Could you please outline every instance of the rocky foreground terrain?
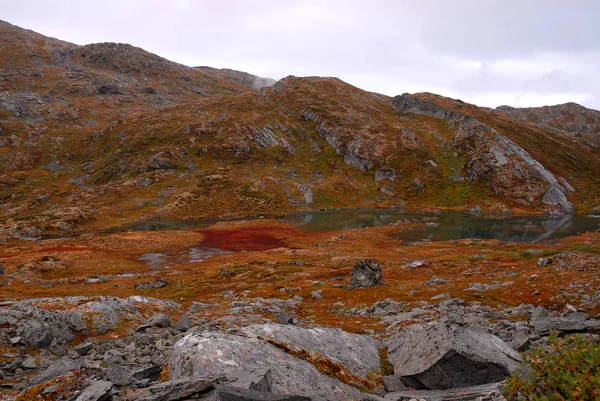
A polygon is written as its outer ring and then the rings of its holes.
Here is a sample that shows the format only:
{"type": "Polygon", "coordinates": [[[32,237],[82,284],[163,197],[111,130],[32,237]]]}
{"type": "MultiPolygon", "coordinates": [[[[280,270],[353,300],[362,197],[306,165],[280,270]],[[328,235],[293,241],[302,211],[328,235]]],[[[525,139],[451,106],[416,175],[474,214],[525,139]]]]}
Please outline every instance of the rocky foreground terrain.
{"type": "Polygon", "coordinates": [[[440,211],[451,210],[500,218],[513,214],[600,214],[599,112],[573,104],[526,109],[504,106],[493,110],[427,93],[389,96],[367,92],[334,78],[289,76],[277,82],[238,71],[181,65],[127,44],[101,43],[81,46],[55,39],[0,21],[0,400],[136,401],[241,400],[502,400],[503,381],[515,371],[527,376],[521,351],[546,347],[549,333],[581,333],[596,339],[600,332],[600,237],[597,230],[533,244],[471,239],[444,241],[401,241],[397,233],[436,224],[440,211]],[[368,227],[303,231],[297,226],[270,217],[315,210],[361,207],[405,209],[427,214],[422,219],[381,220],[368,227]],[[164,222],[167,228],[133,230],[136,222],[164,222]],[[178,229],[174,222],[205,218],[198,227],[178,229]]]}
{"type": "MultiPolygon", "coordinates": [[[[522,366],[519,351],[544,345],[549,332],[600,334],[600,322],[571,306],[562,311],[550,312],[542,306],[524,305],[506,308],[490,307],[458,298],[440,297],[440,303],[379,301],[364,309],[346,308],[342,303],[334,305],[336,314],[350,316],[369,316],[381,320],[382,330],[377,332],[365,330],[363,335],[349,333],[339,329],[319,327],[307,328],[295,316],[300,304],[311,301],[296,296],[287,300],[252,298],[231,293],[228,314],[220,318],[210,318],[212,305],[196,301],[185,311],[179,303],[144,297],[75,297],[49,298],[1,303],[0,340],[4,346],[0,372],[6,399],[27,400],[183,400],[200,399],[233,400],[455,400],[459,399],[502,400],[502,380],[522,366]],[[275,316],[276,323],[260,317],[258,311],[267,311],[275,316]],[[125,323],[136,328],[124,333],[119,331],[125,323]],[[86,340],[71,346],[77,337],[91,335],[86,340]]],[[[359,261],[352,271],[347,292],[381,284],[381,267],[369,261],[359,261]]]]}

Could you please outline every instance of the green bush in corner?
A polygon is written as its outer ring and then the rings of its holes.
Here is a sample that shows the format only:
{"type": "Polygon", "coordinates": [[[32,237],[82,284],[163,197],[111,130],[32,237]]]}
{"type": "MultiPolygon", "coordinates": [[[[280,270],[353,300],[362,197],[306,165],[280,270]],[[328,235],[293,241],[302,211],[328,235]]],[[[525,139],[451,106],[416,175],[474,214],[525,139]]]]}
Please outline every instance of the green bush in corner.
{"type": "Polygon", "coordinates": [[[582,400],[600,400],[600,343],[599,339],[583,338],[578,335],[562,338],[558,338],[554,335],[549,338],[549,346],[545,349],[536,349],[528,352],[524,355],[524,359],[532,370],[526,374],[516,372],[507,380],[504,394],[508,400],[544,401],[582,400]]]}

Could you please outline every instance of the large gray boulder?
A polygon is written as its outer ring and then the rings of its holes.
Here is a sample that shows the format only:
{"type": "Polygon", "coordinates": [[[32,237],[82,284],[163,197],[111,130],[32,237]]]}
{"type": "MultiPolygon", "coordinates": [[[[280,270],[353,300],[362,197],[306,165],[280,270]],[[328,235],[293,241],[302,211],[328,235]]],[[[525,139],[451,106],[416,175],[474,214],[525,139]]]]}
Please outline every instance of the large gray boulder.
{"type": "Polygon", "coordinates": [[[417,389],[446,389],[471,386],[502,381],[520,366],[520,355],[499,338],[490,334],[480,332],[462,326],[435,323],[414,326],[405,332],[394,335],[383,341],[388,347],[388,357],[394,368],[395,374],[403,377],[406,384],[417,389]]]}
{"type": "Polygon", "coordinates": [[[356,263],[350,275],[350,281],[348,288],[352,289],[357,288],[367,288],[380,285],[382,280],[382,270],[381,265],[372,260],[369,259],[365,260],[361,260],[356,263]]]}
{"type": "Polygon", "coordinates": [[[288,325],[270,324],[248,326],[243,329],[244,333],[252,337],[259,337],[272,339],[277,342],[285,344],[295,348],[317,352],[328,359],[343,364],[351,373],[365,378],[368,372],[380,372],[380,362],[378,349],[384,347],[381,342],[370,337],[353,334],[345,332],[340,329],[322,328],[316,328],[306,329],[288,325]]]}
{"type": "Polygon", "coordinates": [[[361,393],[356,389],[322,374],[310,363],[297,358],[270,344],[256,338],[250,338],[217,332],[205,332],[197,334],[189,334],[177,342],[173,349],[169,364],[170,380],[205,377],[212,374],[220,374],[225,376],[230,384],[236,387],[247,389],[262,379],[267,371],[271,369],[272,389],[274,393],[298,395],[327,400],[355,400],[361,398],[361,393]]]}

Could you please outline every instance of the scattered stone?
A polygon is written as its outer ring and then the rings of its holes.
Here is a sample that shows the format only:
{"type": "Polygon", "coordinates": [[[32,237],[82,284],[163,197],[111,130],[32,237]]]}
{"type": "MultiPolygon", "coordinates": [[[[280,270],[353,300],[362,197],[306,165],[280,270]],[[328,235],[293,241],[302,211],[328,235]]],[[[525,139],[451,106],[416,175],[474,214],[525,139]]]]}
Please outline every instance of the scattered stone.
{"type": "Polygon", "coordinates": [[[532,318],[536,318],[549,316],[549,312],[547,309],[540,305],[541,306],[538,306],[532,311],[531,316],[532,318]]]}
{"type": "Polygon", "coordinates": [[[29,357],[30,358],[26,358],[21,364],[21,368],[22,367],[25,369],[36,369],[37,365],[35,358],[29,357]]]}
{"type": "Polygon", "coordinates": [[[323,299],[323,296],[321,295],[321,291],[313,291],[311,294],[311,298],[314,299],[323,299]]]}
{"type": "Polygon", "coordinates": [[[111,363],[108,367],[106,374],[106,379],[118,386],[122,386],[129,385],[135,382],[136,380],[131,374],[128,370],[117,364],[111,363]]]}
{"type": "Polygon", "coordinates": [[[417,268],[426,266],[430,265],[426,262],[421,260],[415,260],[413,261],[408,262],[403,266],[407,267],[412,268],[417,268]]]}
{"type": "Polygon", "coordinates": [[[448,281],[441,277],[435,276],[434,275],[431,279],[426,282],[426,284],[430,286],[433,285],[441,285],[448,284],[448,281]]]}
{"type": "Polygon", "coordinates": [[[141,282],[135,283],[135,288],[138,289],[145,289],[143,290],[152,289],[157,289],[165,287],[168,284],[166,280],[158,279],[153,282],[141,282]]]}
{"type": "Polygon", "coordinates": [[[538,265],[542,267],[552,264],[553,260],[551,257],[543,257],[538,259],[538,265]]]}
{"type": "Polygon", "coordinates": [[[380,264],[370,259],[365,260],[361,260],[356,263],[350,275],[350,284],[346,287],[350,289],[363,288],[367,288],[381,285],[382,277],[382,269],[380,264]]]}
{"type": "Polygon", "coordinates": [[[178,330],[184,332],[190,329],[191,327],[191,323],[189,318],[186,313],[179,318],[174,327],[178,330]]]}
{"type": "Polygon", "coordinates": [[[171,321],[168,315],[160,313],[154,315],[148,319],[147,324],[148,326],[155,327],[166,328],[170,326],[171,325],[171,321]]]}
{"type": "Polygon", "coordinates": [[[424,191],[425,187],[418,178],[414,178],[413,183],[413,185],[417,191],[422,192],[424,191]]]}
{"type": "Polygon", "coordinates": [[[74,346],[74,350],[81,356],[84,356],[92,349],[94,345],[93,344],[89,342],[85,342],[80,344],[75,347],[74,346]]]}
{"type": "Polygon", "coordinates": [[[283,313],[278,315],[276,319],[276,323],[283,325],[293,325],[295,324],[294,319],[292,315],[286,312],[283,313]]]}

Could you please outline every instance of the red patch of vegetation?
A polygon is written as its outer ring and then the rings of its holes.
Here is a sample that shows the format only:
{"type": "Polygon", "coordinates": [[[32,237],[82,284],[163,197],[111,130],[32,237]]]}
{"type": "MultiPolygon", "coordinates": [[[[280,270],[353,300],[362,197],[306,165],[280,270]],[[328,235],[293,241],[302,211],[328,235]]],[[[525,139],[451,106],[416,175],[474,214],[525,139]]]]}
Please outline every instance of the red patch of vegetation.
{"type": "Polygon", "coordinates": [[[247,251],[261,251],[283,247],[287,247],[286,243],[282,240],[275,237],[275,233],[280,232],[285,235],[287,231],[291,232],[295,230],[285,230],[280,227],[272,227],[267,226],[263,227],[253,227],[231,230],[205,230],[200,232],[206,235],[200,246],[210,248],[217,248],[223,250],[236,252],[247,251]]]}

